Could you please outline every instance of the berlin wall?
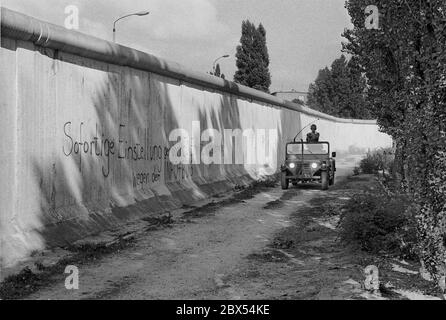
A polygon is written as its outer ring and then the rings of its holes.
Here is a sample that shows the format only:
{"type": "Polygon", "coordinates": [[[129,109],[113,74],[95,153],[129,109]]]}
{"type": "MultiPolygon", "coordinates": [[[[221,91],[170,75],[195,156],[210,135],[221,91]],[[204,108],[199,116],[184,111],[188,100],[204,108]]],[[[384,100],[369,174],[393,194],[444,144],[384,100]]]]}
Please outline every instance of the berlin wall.
{"type": "Polygon", "coordinates": [[[376,122],[335,118],[246,87],[208,75],[189,70],[177,64],[151,55],[49,24],[3,8],[1,16],[0,81],[0,138],[1,158],[0,175],[0,264],[8,267],[33,252],[50,246],[67,244],[97,232],[121,225],[126,221],[160,213],[231,189],[235,186],[278,172],[284,156],[284,144],[294,139],[299,130],[315,120],[323,141],[330,141],[333,150],[344,156],[391,145],[391,138],[379,131],[376,122]],[[180,146],[190,145],[188,151],[180,146]]]}

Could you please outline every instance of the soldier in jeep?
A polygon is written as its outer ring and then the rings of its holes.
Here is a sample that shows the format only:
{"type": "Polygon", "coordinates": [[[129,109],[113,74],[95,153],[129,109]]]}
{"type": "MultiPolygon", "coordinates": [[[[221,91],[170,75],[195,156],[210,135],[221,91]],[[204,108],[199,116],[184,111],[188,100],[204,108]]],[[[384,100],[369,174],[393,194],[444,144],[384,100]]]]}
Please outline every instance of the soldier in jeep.
{"type": "Polygon", "coordinates": [[[320,134],[316,131],[317,129],[317,127],[314,123],[311,127],[311,132],[307,134],[307,137],[306,142],[309,143],[318,143],[319,141],[320,134]]]}

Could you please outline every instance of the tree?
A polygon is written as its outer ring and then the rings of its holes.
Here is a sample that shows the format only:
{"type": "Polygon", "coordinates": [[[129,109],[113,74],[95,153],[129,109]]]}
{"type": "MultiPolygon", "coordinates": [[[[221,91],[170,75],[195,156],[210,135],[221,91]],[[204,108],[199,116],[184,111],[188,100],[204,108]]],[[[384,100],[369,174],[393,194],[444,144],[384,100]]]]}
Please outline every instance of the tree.
{"type": "Polygon", "coordinates": [[[347,118],[352,118],[367,119],[371,117],[365,96],[366,88],[366,81],[355,59],[348,61],[344,55],[332,62],[331,69],[327,67],[319,71],[318,76],[314,83],[310,85],[309,90],[308,105],[313,108],[322,112],[335,116],[347,118]]]}
{"type": "Polygon", "coordinates": [[[367,0],[348,0],[346,6],[354,27],[343,34],[347,41],[343,44],[344,50],[355,58],[359,67],[366,75],[368,91],[367,98],[382,130],[392,135],[397,145],[397,169],[403,178],[402,182],[403,190],[409,192],[414,200],[417,219],[420,255],[429,271],[436,277],[444,271],[446,258],[446,142],[446,32],[446,4],[444,0],[431,0],[427,1],[409,0],[400,1],[378,0],[373,2],[379,12],[379,28],[370,30],[364,24],[366,17],[364,9],[371,3],[367,0]]]}
{"type": "Polygon", "coordinates": [[[242,35],[240,40],[240,44],[237,48],[236,58],[237,58],[236,64],[238,69],[234,76],[234,81],[243,85],[262,91],[269,92],[269,88],[271,84],[271,78],[269,70],[269,63],[270,63],[266,40],[266,30],[261,23],[258,28],[248,20],[242,22],[242,35]]]}
{"type": "Polygon", "coordinates": [[[214,75],[218,77],[222,76],[221,75],[221,71],[220,66],[221,65],[217,64],[215,70],[214,75]]]}
{"type": "Polygon", "coordinates": [[[330,97],[332,90],[332,81],[330,68],[326,67],[320,70],[319,71],[316,81],[310,85],[309,90],[308,101],[308,105],[313,108],[320,111],[330,114],[332,114],[332,103],[330,97]]]}
{"type": "Polygon", "coordinates": [[[305,105],[304,101],[303,101],[300,99],[294,99],[292,102],[299,105],[303,105],[301,106],[305,105]]]}
{"type": "Polygon", "coordinates": [[[221,72],[220,64],[217,64],[215,68],[216,69],[208,73],[210,74],[220,78],[225,79],[225,75],[222,73],[221,72]]]}

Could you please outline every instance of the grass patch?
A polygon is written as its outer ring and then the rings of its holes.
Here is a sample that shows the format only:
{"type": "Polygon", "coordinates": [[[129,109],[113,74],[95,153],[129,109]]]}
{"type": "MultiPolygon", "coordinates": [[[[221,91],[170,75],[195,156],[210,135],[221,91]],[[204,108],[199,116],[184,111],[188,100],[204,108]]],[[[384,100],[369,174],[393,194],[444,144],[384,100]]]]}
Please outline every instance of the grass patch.
{"type": "Polygon", "coordinates": [[[283,207],[284,203],[279,199],[276,200],[272,201],[271,201],[266,204],[263,208],[266,210],[279,209],[283,207]]]}
{"type": "Polygon", "coordinates": [[[395,255],[405,259],[414,259],[417,257],[416,242],[416,226],[415,215],[410,202],[407,196],[395,194],[389,196],[384,190],[376,190],[373,192],[369,192],[362,194],[355,194],[347,203],[343,208],[340,223],[340,239],[346,243],[356,245],[362,250],[372,253],[381,253],[383,252],[395,255]]]}
{"type": "Polygon", "coordinates": [[[146,231],[154,231],[163,228],[167,227],[170,228],[175,222],[170,212],[167,214],[159,216],[143,218],[142,220],[146,222],[150,225],[146,228],[146,231]]]}
{"type": "Polygon", "coordinates": [[[253,253],[247,256],[247,259],[265,263],[270,262],[285,262],[289,261],[289,258],[283,253],[277,250],[273,249],[272,250],[268,250],[258,253],[253,253]]]}
{"type": "Polygon", "coordinates": [[[245,200],[252,199],[255,195],[264,190],[276,187],[277,183],[278,176],[272,177],[261,180],[255,181],[248,186],[236,186],[234,190],[236,193],[232,196],[227,199],[220,201],[213,201],[201,207],[196,207],[184,213],[183,216],[186,218],[198,218],[206,216],[213,214],[220,208],[224,206],[239,203],[245,200]]]}

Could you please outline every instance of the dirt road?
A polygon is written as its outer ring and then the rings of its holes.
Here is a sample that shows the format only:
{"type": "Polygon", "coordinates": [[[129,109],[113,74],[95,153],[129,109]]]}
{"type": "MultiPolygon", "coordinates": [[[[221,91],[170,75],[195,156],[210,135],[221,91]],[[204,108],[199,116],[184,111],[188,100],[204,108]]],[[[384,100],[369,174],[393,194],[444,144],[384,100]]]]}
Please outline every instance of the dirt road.
{"type": "Polygon", "coordinates": [[[339,208],[365,180],[345,178],[351,172],[351,168],[339,168],[337,185],[326,193],[314,185],[282,191],[280,187],[262,188],[252,197],[230,204],[216,205],[201,209],[192,209],[180,219],[169,221],[162,227],[140,234],[131,246],[105,256],[96,261],[79,264],[80,276],[79,290],[69,291],[64,286],[65,274],[53,275],[52,284],[25,298],[28,299],[345,299],[368,298],[360,283],[364,280],[363,269],[371,262],[369,257],[351,252],[337,241],[336,225],[339,218],[339,208]]]}

